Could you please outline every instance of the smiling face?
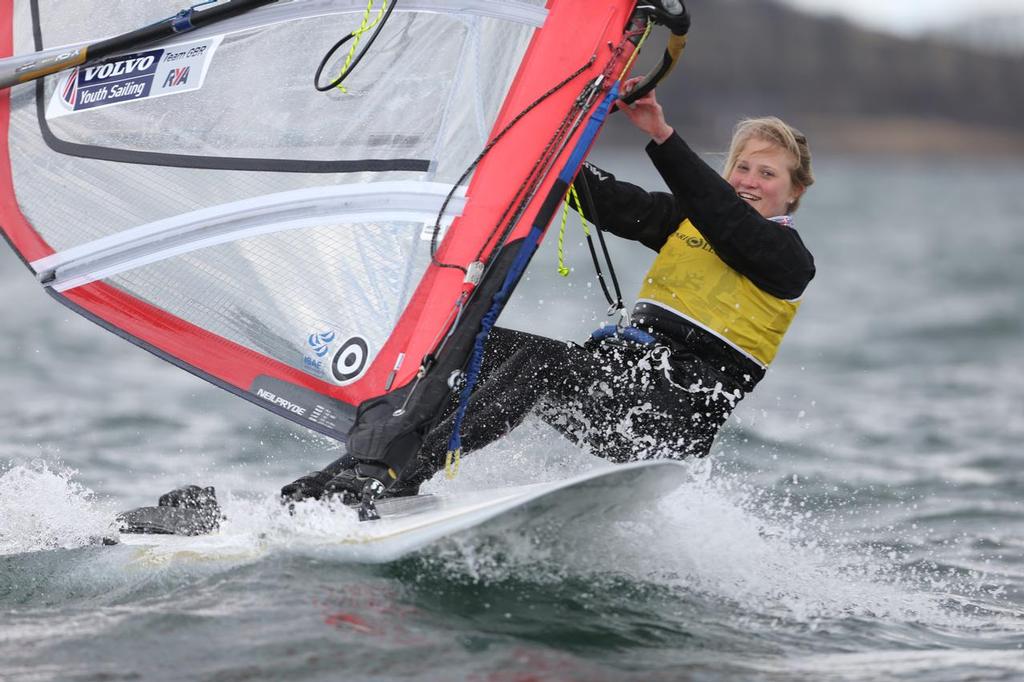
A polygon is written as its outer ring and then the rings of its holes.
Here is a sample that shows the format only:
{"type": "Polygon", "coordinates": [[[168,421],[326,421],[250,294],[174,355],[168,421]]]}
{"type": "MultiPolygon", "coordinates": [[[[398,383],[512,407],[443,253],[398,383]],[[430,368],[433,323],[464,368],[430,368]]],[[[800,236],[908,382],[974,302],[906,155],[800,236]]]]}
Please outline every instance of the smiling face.
{"type": "Polygon", "coordinates": [[[788,214],[791,207],[804,190],[793,182],[792,171],[797,165],[797,161],[790,152],[771,142],[756,138],[751,138],[740,151],[727,179],[739,196],[756,210],[764,219],[788,214]]]}

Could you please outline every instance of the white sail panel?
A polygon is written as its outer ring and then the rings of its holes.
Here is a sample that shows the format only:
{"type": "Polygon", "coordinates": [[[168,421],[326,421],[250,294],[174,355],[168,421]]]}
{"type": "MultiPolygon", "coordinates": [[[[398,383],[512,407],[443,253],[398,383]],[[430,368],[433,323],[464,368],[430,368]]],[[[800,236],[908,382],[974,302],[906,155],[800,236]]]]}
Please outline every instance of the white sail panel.
{"type": "MultiPolygon", "coordinates": [[[[406,12],[398,8],[385,33],[350,78],[349,93],[319,93],[312,88],[313,73],[322,54],[344,33],[359,25],[361,11],[287,21],[227,35],[212,60],[202,89],[169,98],[156,98],[41,120],[34,85],[18,86],[12,90],[11,158],[20,207],[30,222],[57,251],[192,210],[332,182],[346,185],[380,180],[379,172],[357,171],[369,162],[409,161],[416,170],[383,171],[388,179],[455,181],[483,146],[533,29],[531,25],[471,15],[406,12]],[[58,203],[46,200],[51,187],[62,186],[64,200],[58,203]],[[343,173],[326,173],[319,164],[349,164],[343,173]],[[287,172],[267,171],[275,162],[292,163],[287,172]],[[205,168],[217,163],[236,166],[238,170],[205,168]]],[[[81,0],[73,4],[82,21],[59,19],[67,3],[39,1],[41,46],[67,43],[83,37],[81,22],[92,16],[93,34],[111,30],[98,19],[107,15],[103,0],[81,0]]],[[[160,16],[169,3],[144,0],[131,3],[131,15],[160,16]]],[[[16,23],[32,20],[26,2],[19,2],[16,23]]],[[[47,78],[42,100],[48,102],[60,79],[47,78]]],[[[19,25],[14,35],[23,43],[33,32],[19,25]]],[[[35,44],[19,44],[15,51],[31,51],[35,44]]]]}
{"type": "Polygon", "coordinates": [[[338,384],[323,358],[332,358],[351,338],[364,338],[368,348],[364,368],[382,347],[429,262],[429,243],[419,239],[421,224],[390,222],[335,225],[265,235],[209,248],[149,265],[109,278],[109,283],[205,330],[329,382],[338,384]],[[312,345],[307,341],[312,334],[331,335],[331,340],[312,345]],[[400,271],[392,266],[396,261],[412,264],[400,271]]]}
{"type": "MultiPolygon", "coordinates": [[[[482,148],[535,26],[522,11],[525,6],[536,20],[540,7],[518,2],[520,17],[487,17],[487,3],[471,3],[468,12],[397,8],[384,34],[347,82],[347,92],[318,93],[311,85],[318,60],[337,39],[361,23],[363,4],[321,2],[319,15],[297,1],[277,7],[273,16],[259,21],[259,11],[245,18],[251,27],[235,32],[228,21],[215,36],[183,42],[185,46],[217,43],[206,60],[203,86],[171,97],[154,97],[49,117],[38,102],[50,102],[70,76],[47,78],[43,86],[23,85],[12,90],[11,161],[21,212],[57,253],[33,265],[60,292],[98,279],[190,324],[320,379],[342,384],[322,362],[353,337],[365,340],[367,365],[383,346],[429,263],[429,233],[441,201],[437,181],[454,182],[482,148]],[[344,216],[351,205],[308,211],[300,217],[287,201],[297,193],[330,189],[392,187],[396,181],[438,197],[414,216],[395,215],[394,198],[380,190],[375,216],[344,216]],[[109,248],[150,226],[181,221],[181,215],[202,215],[194,236],[160,232],[136,250],[109,248]],[[234,226],[211,237],[213,223],[227,220],[234,226]],[[61,187],[61,201],[52,201],[53,187],[61,187]]],[[[72,6],[52,0],[17,3],[16,26],[17,50],[25,52],[139,25],[167,11],[168,2],[138,0],[110,26],[104,0],[81,0],[72,6]]]]}
{"type": "MultiPolygon", "coordinates": [[[[594,7],[585,1],[407,0],[393,5],[385,29],[340,90],[317,93],[312,79],[323,54],[361,23],[365,3],[352,0],[280,0],[206,26],[182,38],[107,57],[103,69],[14,86],[0,102],[0,228],[56,299],[130,341],[257,404],[334,437],[345,438],[360,406],[381,405],[391,415],[404,396],[416,397],[410,423],[429,420],[450,390],[448,379],[464,362],[487,302],[533,243],[560,189],[577,158],[573,142],[598,89],[607,87],[630,53],[632,3],[625,0],[594,7]],[[74,88],[87,89],[96,107],[47,111],[47,103],[74,101],[74,88]],[[449,206],[441,225],[456,220],[431,259],[434,210],[449,206]],[[206,47],[194,63],[171,69],[188,45],[206,47]]],[[[0,57],[61,48],[138,28],[178,10],[167,0],[138,0],[113,16],[106,0],[0,0],[13,22],[0,22],[0,57]]],[[[346,53],[333,56],[323,77],[337,75],[346,53]]]]}

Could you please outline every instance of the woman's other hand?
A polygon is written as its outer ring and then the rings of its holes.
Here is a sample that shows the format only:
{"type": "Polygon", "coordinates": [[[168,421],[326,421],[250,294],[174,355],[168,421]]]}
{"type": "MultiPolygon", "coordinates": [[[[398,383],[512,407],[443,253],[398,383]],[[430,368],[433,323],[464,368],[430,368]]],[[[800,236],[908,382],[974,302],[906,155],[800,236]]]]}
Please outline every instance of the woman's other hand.
{"type": "MultiPolygon", "coordinates": [[[[620,101],[619,107],[636,127],[650,136],[656,143],[661,144],[673,134],[673,128],[667,124],[662,107],[656,100],[655,91],[652,91],[628,105],[620,101]]],[[[626,81],[623,88],[624,94],[628,94],[644,78],[636,77],[626,81]]]]}

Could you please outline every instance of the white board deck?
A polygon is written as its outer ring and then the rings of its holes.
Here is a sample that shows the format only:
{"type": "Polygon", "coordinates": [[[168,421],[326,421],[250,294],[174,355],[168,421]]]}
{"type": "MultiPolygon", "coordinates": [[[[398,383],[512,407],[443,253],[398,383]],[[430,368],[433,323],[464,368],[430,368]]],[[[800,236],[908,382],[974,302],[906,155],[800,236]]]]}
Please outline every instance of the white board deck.
{"type": "MultiPolygon", "coordinates": [[[[605,518],[634,509],[673,490],[688,478],[688,467],[676,461],[659,460],[612,466],[558,481],[456,494],[431,495],[383,500],[378,503],[381,520],[358,523],[354,509],[340,508],[333,514],[342,515],[336,536],[301,539],[298,544],[332,550],[340,559],[359,562],[380,563],[392,561],[424,548],[437,541],[475,529],[507,532],[554,523],[561,524],[596,515],[605,518]]],[[[203,536],[139,535],[121,534],[120,543],[146,549],[146,558],[157,561],[175,556],[196,558],[241,559],[267,551],[251,534],[230,533],[227,523],[220,532],[203,536]]]]}

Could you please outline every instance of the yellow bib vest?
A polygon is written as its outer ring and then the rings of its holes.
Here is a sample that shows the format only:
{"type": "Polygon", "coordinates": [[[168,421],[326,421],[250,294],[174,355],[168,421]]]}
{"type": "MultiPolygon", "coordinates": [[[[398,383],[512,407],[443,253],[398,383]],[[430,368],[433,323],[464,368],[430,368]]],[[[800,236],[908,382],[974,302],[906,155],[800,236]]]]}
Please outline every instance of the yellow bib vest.
{"type": "Polygon", "coordinates": [[[776,298],[760,289],[751,281],[721,260],[707,241],[689,220],[685,220],[661,249],[654,261],[639,293],[639,299],[671,310],[712,333],[765,367],[773,360],[784,335],[799,308],[800,302],[776,298]]]}

